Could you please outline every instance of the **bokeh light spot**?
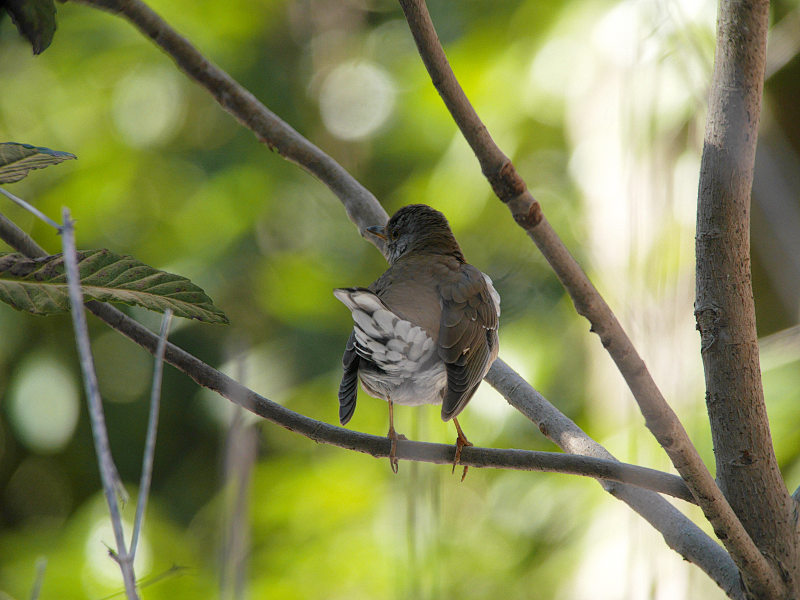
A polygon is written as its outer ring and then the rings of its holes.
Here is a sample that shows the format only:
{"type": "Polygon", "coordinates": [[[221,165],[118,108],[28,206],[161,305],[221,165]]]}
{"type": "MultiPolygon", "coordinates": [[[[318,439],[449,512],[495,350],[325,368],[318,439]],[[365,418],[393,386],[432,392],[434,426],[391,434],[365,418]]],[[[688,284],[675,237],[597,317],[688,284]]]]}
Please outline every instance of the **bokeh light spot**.
{"type": "Polygon", "coordinates": [[[168,141],[176,130],[182,118],[184,101],[178,81],[179,73],[161,67],[132,73],[117,84],[112,101],[112,117],[115,126],[128,145],[136,147],[146,147],[168,141]]]}
{"type": "Polygon", "coordinates": [[[17,438],[30,449],[39,452],[55,452],[63,448],[71,439],[77,425],[79,414],[79,401],[77,385],[70,373],[55,359],[45,354],[35,354],[25,358],[17,371],[11,384],[8,395],[8,411],[10,424],[17,438]]]}
{"type": "Polygon", "coordinates": [[[342,63],[327,75],[320,88],[319,97],[320,110],[324,125],[334,136],[346,140],[358,140],[369,136],[388,120],[394,106],[395,94],[395,85],[390,75],[379,66],[369,62],[360,61],[342,63]]]}

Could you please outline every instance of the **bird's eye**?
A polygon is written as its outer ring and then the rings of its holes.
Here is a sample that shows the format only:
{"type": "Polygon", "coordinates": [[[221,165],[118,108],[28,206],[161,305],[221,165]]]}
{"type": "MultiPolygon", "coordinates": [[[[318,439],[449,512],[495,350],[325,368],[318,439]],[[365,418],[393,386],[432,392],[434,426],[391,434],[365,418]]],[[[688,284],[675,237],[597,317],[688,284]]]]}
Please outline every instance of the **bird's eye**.
{"type": "Polygon", "coordinates": [[[389,233],[389,237],[391,241],[396,241],[398,237],[399,233],[395,230],[393,230],[389,233]]]}

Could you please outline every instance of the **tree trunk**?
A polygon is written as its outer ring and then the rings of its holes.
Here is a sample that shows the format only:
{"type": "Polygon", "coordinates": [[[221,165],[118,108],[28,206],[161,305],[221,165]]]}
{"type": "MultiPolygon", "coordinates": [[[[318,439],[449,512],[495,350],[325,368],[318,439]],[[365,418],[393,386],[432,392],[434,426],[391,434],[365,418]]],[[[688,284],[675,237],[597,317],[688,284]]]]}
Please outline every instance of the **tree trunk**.
{"type": "MultiPolygon", "coordinates": [[[[715,453],[718,484],[744,526],[764,556],[777,567],[795,598],[800,597],[798,582],[798,552],[795,507],[779,471],[771,439],[761,379],[750,266],[750,196],[764,76],[769,0],[720,0],[716,55],[706,128],[699,187],[696,246],[697,272],[695,311],[705,374],[707,407],[710,419],[715,453]]],[[[767,597],[751,586],[753,597],[767,597]]],[[[749,583],[748,573],[743,573],[745,584],[749,583]]]]}

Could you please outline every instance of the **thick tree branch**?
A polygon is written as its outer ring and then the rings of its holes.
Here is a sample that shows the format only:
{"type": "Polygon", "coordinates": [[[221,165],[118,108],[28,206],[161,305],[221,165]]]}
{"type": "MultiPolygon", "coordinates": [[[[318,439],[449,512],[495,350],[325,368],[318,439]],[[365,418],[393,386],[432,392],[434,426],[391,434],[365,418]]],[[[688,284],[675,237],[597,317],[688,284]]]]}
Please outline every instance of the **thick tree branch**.
{"type": "MultiPolygon", "coordinates": [[[[716,56],[708,110],[699,186],[696,241],[697,295],[695,310],[705,374],[707,406],[711,424],[719,485],[758,547],[786,577],[795,597],[800,596],[800,545],[797,538],[795,506],[784,483],[774,453],[762,386],[750,268],[750,201],[765,67],[769,0],[743,1],[721,0],[719,9],[716,56]]],[[[757,592],[756,585],[745,571],[745,581],[757,592]]]]}
{"type": "Polygon", "coordinates": [[[457,81],[439,41],[424,0],[399,0],[424,63],[438,92],[479,161],[482,169],[497,196],[508,205],[516,222],[522,227],[544,255],[571,297],[579,314],[587,318],[619,369],[635,398],[650,430],[668,454],[673,464],[692,490],[706,517],[740,569],[759,572],[760,585],[777,593],[783,588],[780,577],[761,554],[705,466],[677,416],[665,400],[638,353],[617,319],[545,218],[538,203],[533,197],[509,160],[496,145],[457,81]]]}

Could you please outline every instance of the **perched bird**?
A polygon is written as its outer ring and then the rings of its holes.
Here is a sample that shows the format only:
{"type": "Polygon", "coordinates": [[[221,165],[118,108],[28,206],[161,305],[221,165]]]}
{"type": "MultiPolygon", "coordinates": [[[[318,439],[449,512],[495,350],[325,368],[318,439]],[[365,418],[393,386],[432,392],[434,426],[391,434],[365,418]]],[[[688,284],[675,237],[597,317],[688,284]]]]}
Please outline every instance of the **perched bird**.
{"type": "Polygon", "coordinates": [[[334,290],[334,295],[351,310],[354,328],[347,342],[343,358],[343,375],[338,394],[340,405],[339,416],[342,426],[350,420],[355,410],[358,378],[367,394],[388,401],[389,410],[390,466],[397,473],[396,443],[404,438],[394,430],[393,405],[442,404],[441,415],[444,421],[453,419],[457,432],[454,466],[458,464],[463,447],[470,445],[456,418],[474,394],[498,353],[498,324],[500,298],[488,276],[467,263],[444,215],[425,204],[405,206],[395,213],[384,227],[368,227],[369,232],[385,241],[388,252],[389,269],[367,288],[343,288],[334,290]]]}

